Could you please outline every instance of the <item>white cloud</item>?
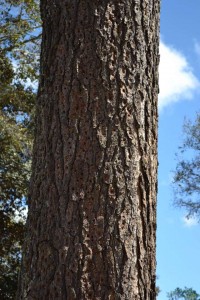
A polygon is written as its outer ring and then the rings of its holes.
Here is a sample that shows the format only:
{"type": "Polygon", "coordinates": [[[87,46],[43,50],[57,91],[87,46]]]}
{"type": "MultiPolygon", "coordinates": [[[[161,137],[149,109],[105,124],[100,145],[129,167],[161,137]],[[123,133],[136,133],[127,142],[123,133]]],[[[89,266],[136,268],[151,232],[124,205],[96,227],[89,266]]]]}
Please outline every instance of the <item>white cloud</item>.
{"type": "Polygon", "coordinates": [[[25,222],[26,219],[28,214],[28,207],[26,204],[23,208],[23,209],[19,214],[19,211],[15,210],[14,219],[15,222],[19,222],[20,221],[25,222]]]}
{"type": "Polygon", "coordinates": [[[176,102],[183,99],[188,99],[192,98],[193,92],[198,88],[200,83],[193,73],[191,68],[186,58],[180,52],[176,50],[172,47],[165,44],[161,41],[160,46],[160,57],[161,55],[160,62],[160,81],[159,108],[161,109],[165,106],[173,102],[176,102]]]}
{"type": "Polygon", "coordinates": [[[185,226],[188,227],[192,227],[198,225],[198,219],[195,217],[189,217],[189,218],[186,216],[184,216],[182,220],[183,220],[185,226]]]}
{"type": "MultiPolygon", "coordinates": [[[[27,80],[23,80],[21,79],[19,80],[21,84],[23,84],[26,88],[31,87],[33,90],[34,91],[36,92],[38,88],[38,80],[33,81],[29,78],[25,79],[27,80]]],[[[16,60],[13,59],[12,61],[12,65],[15,72],[17,73],[18,68],[19,66],[16,60]]],[[[15,79],[12,81],[15,82],[15,79]]]]}

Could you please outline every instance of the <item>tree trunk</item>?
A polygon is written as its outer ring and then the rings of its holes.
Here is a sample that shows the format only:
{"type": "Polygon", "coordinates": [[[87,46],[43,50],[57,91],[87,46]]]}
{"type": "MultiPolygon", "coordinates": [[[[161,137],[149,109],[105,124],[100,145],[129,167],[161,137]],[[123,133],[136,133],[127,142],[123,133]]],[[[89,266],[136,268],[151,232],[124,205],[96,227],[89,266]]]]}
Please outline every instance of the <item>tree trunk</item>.
{"type": "Polygon", "coordinates": [[[43,34],[41,60],[41,74],[37,105],[36,134],[33,157],[33,169],[30,192],[28,221],[21,280],[18,299],[116,300],[155,300],[155,266],[156,201],[157,179],[157,100],[158,88],[159,0],[109,0],[105,1],[93,0],[41,0],[41,10],[43,25],[43,34]]]}

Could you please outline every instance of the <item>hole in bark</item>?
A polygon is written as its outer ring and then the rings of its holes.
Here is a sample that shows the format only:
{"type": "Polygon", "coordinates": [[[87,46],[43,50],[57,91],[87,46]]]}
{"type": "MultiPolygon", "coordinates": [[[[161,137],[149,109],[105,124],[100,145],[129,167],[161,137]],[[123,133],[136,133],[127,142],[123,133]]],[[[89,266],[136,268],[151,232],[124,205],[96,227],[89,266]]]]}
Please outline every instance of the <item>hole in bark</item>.
{"type": "Polygon", "coordinates": [[[109,92],[109,98],[112,98],[113,95],[112,92],[109,92]]]}
{"type": "Polygon", "coordinates": [[[58,299],[59,294],[58,293],[56,290],[56,286],[55,288],[55,292],[54,292],[56,300],[57,299],[58,299]]]}

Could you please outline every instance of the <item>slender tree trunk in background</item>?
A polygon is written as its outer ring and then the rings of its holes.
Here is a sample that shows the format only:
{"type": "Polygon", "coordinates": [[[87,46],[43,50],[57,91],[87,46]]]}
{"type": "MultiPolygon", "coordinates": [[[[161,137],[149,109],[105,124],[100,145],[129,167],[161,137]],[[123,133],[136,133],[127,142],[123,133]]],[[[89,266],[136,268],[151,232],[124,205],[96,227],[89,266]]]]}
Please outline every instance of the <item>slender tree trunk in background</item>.
{"type": "Polygon", "coordinates": [[[33,170],[30,193],[29,212],[21,280],[18,299],[46,299],[91,300],[102,299],[151,300],[155,299],[155,266],[156,200],[157,170],[157,100],[158,88],[159,0],[109,0],[105,1],[93,0],[41,0],[41,9],[43,28],[40,87],[37,102],[37,112],[36,135],[33,157],[33,170]]]}

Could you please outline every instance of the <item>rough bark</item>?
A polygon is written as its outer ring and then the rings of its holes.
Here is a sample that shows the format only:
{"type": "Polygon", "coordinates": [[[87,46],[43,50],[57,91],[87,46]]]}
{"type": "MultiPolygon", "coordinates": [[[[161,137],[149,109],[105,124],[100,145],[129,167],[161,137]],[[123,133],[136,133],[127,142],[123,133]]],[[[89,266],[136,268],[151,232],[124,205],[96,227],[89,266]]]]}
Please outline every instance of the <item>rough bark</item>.
{"type": "Polygon", "coordinates": [[[24,299],[113,300],[155,300],[155,265],[156,201],[157,177],[157,100],[158,88],[159,0],[108,0],[104,1],[94,0],[41,0],[41,10],[43,25],[43,35],[41,61],[41,74],[37,105],[36,135],[33,158],[33,171],[31,183],[28,220],[21,281],[18,299],[24,299]]]}

